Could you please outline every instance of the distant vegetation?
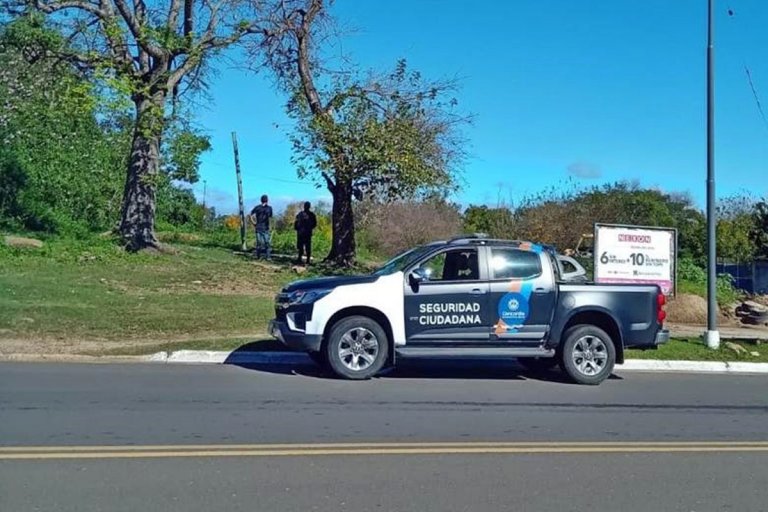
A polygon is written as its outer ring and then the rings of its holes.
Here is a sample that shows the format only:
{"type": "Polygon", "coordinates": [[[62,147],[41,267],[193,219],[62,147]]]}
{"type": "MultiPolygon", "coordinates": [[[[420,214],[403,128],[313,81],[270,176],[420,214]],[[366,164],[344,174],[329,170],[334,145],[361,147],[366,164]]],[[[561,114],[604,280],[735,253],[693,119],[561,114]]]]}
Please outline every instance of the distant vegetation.
{"type": "MultiPolygon", "coordinates": [[[[588,188],[571,182],[507,203],[463,207],[451,202],[464,152],[459,128],[467,119],[456,112],[455,83],[428,81],[401,60],[386,73],[304,76],[316,55],[301,52],[303,43],[328,34],[333,22],[322,0],[289,0],[256,6],[248,19],[232,24],[233,12],[220,13],[233,37],[221,41],[217,32],[197,38],[207,19],[187,20],[171,9],[160,20],[134,11],[124,14],[106,8],[110,24],[83,26],[98,33],[73,35],[69,10],[87,10],[87,2],[40,2],[31,7],[20,1],[0,25],[0,231],[27,234],[46,239],[105,240],[134,250],[155,240],[238,248],[238,217],[224,216],[198,203],[188,186],[199,179],[200,156],[211,148],[203,127],[196,127],[179,84],[194,92],[227,44],[240,44],[259,66],[272,72],[295,125],[290,133],[300,177],[330,189],[333,203],[317,205],[319,223],[314,242],[314,254],[346,266],[356,259],[381,260],[416,244],[465,232],[484,232],[496,237],[530,239],[552,244],[562,250],[575,248],[581,236],[592,232],[595,221],[673,227],[679,230],[681,275],[688,281],[700,284],[705,257],[705,215],[689,196],[623,182],[588,188]],[[129,72],[116,66],[115,55],[102,63],[94,53],[83,53],[87,40],[112,48],[122,38],[138,38],[139,69],[129,72]],[[126,211],[137,186],[146,194],[146,240],[126,224],[126,211]],[[148,137],[158,139],[149,147],[158,169],[136,169],[136,146],[148,137]],[[146,95],[145,85],[162,93],[157,111],[141,113],[135,103],[146,95]],[[143,58],[176,76],[173,80],[161,72],[157,82],[145,83],[143,58]],[[140,186],[131,181],[141,173],[140,186]]],[[[739,262],[768,257],[768,206],[765,200],[745,194],[724,199],[719,204],[718,257],[739,262]]],[[[292,205],[276,219],[273,242],[278,253],[294,253],[292,222],[297,206],[292,205]]],[[[168,4],[178,10],[196,4],[187,0],[168,4]]],[[[224,3],[226,10],[240,4],[224,3]]]]}

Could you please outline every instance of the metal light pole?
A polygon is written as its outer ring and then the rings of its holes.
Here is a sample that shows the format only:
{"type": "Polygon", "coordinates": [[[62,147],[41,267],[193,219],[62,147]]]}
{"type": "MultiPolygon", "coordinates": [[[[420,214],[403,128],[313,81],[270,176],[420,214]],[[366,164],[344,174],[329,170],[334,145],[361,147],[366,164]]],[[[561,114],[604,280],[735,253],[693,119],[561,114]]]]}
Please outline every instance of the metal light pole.
{"type": "Polygon", "coordinates": [[[715,191],[714,140],[714,48],[713,41],[714,19],[714,0],[708,0],[708,30],[707,61],[707,255],[708,323],[705,338],[707,346],[712,349],[717,349],[720,344],[720,335],[717,324],[716,269],[716,214],[715,191]]]}

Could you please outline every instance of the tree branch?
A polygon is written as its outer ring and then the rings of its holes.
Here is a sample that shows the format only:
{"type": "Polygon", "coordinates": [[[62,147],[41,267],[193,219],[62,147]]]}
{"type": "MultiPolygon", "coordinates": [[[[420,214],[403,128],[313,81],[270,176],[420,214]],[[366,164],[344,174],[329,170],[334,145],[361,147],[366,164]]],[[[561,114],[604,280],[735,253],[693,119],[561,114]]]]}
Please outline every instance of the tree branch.
{"type": "Polygon", "coordinates": [[[323,171],[324,172],[321,172],[322,177],[325,179],[328,190],[332,193],[334,193],[336,189],[336,184],[331,177],[327,173],[323,171]]]}
{"type": "Polygon", "coordinates": [[[193,0],[184,0],[184,24],[183,33],[185,37],[189,37],[193,30],[193,0]]]}
{"type": "Polygon", "coordinates": [[[311,24],[323,8],[323,0],[312,0],[307,11],[299,10],[298,13],[302,19],[301,25],[295,32],[298,45],[298,69],[302,87],[311,110],[314,115],[326,115],[328,112],[323,105],[313,79],[310,67],[310,58],[309,37],[311,24]]]}
{"type": "Polygon", "coordinates": [[[39,0],[34,0],[34,7],[47,14],[69,9],[75,9],[84,11],[101,18],[106,14],[97,6],[85,0],[60,0],[52,2],[43,2],[39,0]]]}
{"type": "Polygon", "coordinates": [[[121,15],[139,46],[147,52],[151,56],[157,59],[161,59],[165,56],[163,50],[147,41],[146,36],[143,32],[143,27],[140,22],[128,6],[125,0],[112,0],[116,6],[121,15]]]}
{"type": "Polygon", "coordinates": [[[167,25],[170,30],[175,31],[178,23],[178,19],[181,9],[182,0],[172,0],[169,7],[167,25]]]}

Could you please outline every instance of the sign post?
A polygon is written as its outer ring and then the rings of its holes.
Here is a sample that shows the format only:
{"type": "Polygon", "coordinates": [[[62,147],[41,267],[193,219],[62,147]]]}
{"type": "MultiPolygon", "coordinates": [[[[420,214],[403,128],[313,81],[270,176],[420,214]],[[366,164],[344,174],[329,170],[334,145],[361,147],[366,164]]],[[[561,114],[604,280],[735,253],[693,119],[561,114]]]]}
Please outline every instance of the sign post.
{"type": "Polygon", "coordinates": [[[595,224],[594,267],[594,281],[600,283],[657,284],[665,295],[676,296],[677,248],[677,230],[672,228],[649,227],[607,224],[595,224]]]}

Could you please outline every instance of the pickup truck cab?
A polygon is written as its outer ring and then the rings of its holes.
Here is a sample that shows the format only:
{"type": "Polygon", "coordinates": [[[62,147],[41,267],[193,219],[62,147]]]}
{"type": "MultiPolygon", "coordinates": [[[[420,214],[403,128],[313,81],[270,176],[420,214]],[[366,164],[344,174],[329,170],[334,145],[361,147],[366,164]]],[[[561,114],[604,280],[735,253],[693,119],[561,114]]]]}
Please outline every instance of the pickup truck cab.
{"type": "Polygon", "coordinates": [[[663,326],[665,297],[656,285],[599,285],[585,282],[585,272],[576,261],[557,254],[552,248],[534,243],[469,236],[420,246],[400,254],[369,276],[328,277],[298,281],[287,285],[276,297],[276,317],[270,324],[270,332],[288,347],[308,352],[318,364],[326,365],[340,377],[366,380],[401,357],[516,358],[529,369],[545,369],[559,364],[571,379],[580,384],[599,384],[611,374],[615,364],[623,364],[625,348],[655,348],[670,338],[663,326]]]}

